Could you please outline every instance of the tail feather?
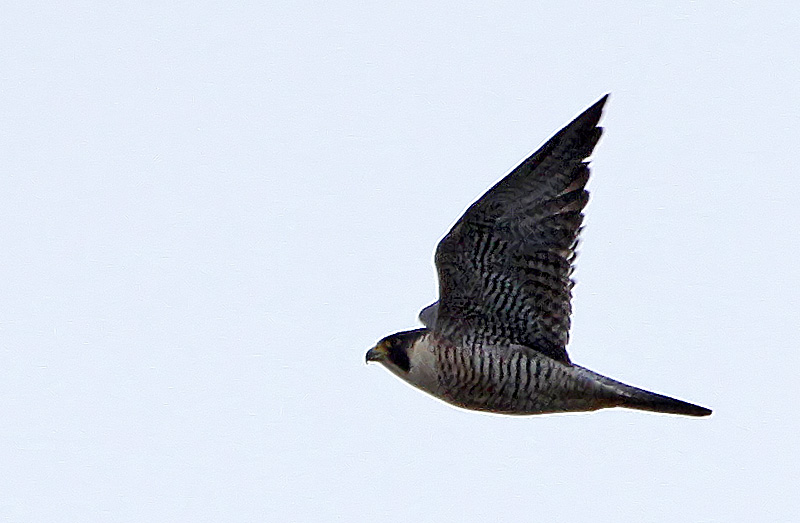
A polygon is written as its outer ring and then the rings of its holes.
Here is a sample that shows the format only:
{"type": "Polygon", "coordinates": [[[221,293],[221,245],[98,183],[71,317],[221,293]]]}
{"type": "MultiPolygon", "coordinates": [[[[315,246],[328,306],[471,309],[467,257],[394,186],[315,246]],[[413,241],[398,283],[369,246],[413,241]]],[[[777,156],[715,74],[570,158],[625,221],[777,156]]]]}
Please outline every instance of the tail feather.
{"type": "Polygon", "coordinates": [[[693,416],[708,416],[713,412],[710,409],[666,396],[638,389],[636,394],[624,399],[619,406],[626,408],[656,412],[674,414],[693,416]]]}
{"type": "Polygon", "coordinates": [[[693,416],[707,416],[711,414],[712,410],[680,400],[634,387],[617,381],[584,368],[581,369],[592,375],[592,378],[613,389],[618,393],[616,406],[632,409],[663,413],[693,416]]]}

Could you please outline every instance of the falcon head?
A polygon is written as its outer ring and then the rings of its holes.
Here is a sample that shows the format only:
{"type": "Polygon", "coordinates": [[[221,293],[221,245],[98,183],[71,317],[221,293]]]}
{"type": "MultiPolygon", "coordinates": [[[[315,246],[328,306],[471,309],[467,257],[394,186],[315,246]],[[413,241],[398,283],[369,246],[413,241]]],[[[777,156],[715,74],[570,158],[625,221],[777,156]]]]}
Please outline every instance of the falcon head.
{"type": "Polygon", "coordinates": [[[366,363],[374,361],[381,363],[395,373],[401,376],[410,372],[412,367],[412,362],[415,350],[415,343],[428,332],[426,328],[406,331],[389,335],[381,340],[371,349],[366,354],[366,363]]]}
{"type": "Polygon", "coordinates": [[[439,386],[436,357],[431,332],[427,327],[414,330],[401,332],[385,337],[366,353],[366,362],[378,361],[391,372],[409,384],[431,394],[438,397],[439,393],[439,386]]]}

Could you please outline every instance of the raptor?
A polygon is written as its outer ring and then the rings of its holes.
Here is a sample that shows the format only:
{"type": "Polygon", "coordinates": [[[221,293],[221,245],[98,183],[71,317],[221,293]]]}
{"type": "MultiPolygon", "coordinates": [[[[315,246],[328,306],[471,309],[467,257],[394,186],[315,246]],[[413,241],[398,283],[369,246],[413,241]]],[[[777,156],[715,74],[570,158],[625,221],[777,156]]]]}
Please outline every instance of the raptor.
{"type": "Polygon", "coordinates": [[[367,352],[365,360],[380,362],[400,378],[435,397],[461,408],[505,414],[533,414],[584,411],[615,407],[702,417],[712,413],[709,409],[622,383],[572,363],[567,353],[571,311],[572,272],[576,246],[588,198],[586,187],[590,172],[586,158],[590,156],[603,131],[598,125],[607,94],[567,125],[469,207],[436,248],[435,260],[439,281],[439,300],[421,311],[419,317],[425,327],[386,336],[367,352]]]}

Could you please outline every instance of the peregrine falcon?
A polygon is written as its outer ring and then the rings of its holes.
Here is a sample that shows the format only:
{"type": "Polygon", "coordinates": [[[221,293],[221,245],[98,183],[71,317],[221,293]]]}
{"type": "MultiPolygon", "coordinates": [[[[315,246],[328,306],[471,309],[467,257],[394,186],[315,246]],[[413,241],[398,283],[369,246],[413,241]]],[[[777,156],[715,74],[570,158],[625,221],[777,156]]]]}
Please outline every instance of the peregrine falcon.
{"type": "Polygon", "coordinates": [[[590,173],[586,158],[590,156],[603,131],[597,126],[608,94],[587,109],[470,206],[437,247],[435,257],[439,283],[439,300],[421,311],[420,320],[425,327],[386,336],[367,352],[365,360],[380,362],[401,379],[443,401],[465,409],[516,415],[584,411],[615,407],[693,416],[706,416],[712,413],[709,409],[627,385],[574,364],[566,352],[570,325],[573,260],[589,192],[585,188],[590,173]]]}

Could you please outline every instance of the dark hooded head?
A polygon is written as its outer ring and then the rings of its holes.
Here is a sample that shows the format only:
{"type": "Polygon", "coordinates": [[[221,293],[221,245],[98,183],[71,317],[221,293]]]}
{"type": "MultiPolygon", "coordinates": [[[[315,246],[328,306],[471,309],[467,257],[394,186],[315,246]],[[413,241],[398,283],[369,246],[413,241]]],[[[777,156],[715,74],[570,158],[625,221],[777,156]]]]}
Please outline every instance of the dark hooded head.
{"type": "Polygon", "coordinates": [[[415,342],[425,334],[428,330],[424,328],[410,331],[399,332],[386,337],[381,340],[371,349],[366,353],[366,362],[376,361],[381,362],[395,372],[408,373],[411,368],[411,350],[415,342]]]}

